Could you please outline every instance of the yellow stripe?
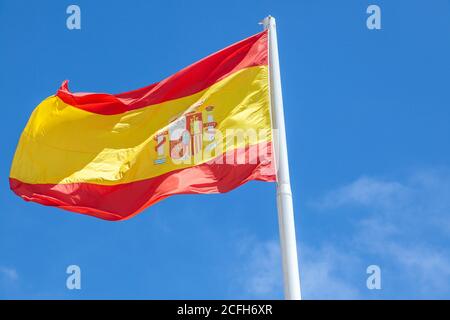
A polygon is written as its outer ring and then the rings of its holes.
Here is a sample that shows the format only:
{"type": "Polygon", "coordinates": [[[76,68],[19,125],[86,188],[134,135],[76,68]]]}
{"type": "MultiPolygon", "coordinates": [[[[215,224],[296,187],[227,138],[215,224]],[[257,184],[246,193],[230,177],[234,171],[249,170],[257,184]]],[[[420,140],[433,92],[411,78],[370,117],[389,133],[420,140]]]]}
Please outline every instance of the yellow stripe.
{"type": "Polygon", "coordinates": [[[163,148],[164,156],[159,156],[155,150],[157,134],[168,129],[170,122],[191,111],[201,112],[204,122],[208,122],[208,115],[212,115],[219,131],[224,135],[222,140],[217,134],[215,142],[225,150],[229,150],[271,140],[268,88],[268,72],[266,66],[257,66],[240,70],[201,92],[193,95],[117,115],[101,115],[92,113],[70,106],[54,95],[43,101],[34,111],[22,135],[14,158],[10,176],[26,183],[47,183],[52,184],[63,183],[86,182],[107,185],[119,184],[151,178],[173,170],[189,167],[212,159],[218,155],[204,151],[211,142],[203,138],[202,149],[203,157],[195,157],[195,161],[191,161],[181,164],[172,162],[169,156],[169,136],[163,148]],[[268,130],[269,135],[232,143],[225,141],[226,129],[268,130]],[[166,163],[155,164],[154,160],[166,157],[166,163]],[[213,111],[207,111],[206,106],[214,106],[213,111]]]}

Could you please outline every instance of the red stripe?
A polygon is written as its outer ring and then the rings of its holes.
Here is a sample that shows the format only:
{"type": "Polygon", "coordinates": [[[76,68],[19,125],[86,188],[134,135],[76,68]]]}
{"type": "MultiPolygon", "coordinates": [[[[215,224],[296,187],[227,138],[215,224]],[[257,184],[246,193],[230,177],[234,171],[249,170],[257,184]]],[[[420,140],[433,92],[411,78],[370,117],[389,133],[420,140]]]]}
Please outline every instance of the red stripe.
{"type": "Polygon", "coordinates": [[[241,69],[254,66],[267,65],[268,61],[267,52],[267,31],[264,31],[221,50],[187,67],[162,81],[143,88],[115,95],[102,93],[71,93],[68,88],[68,80],[64,81],[57,94],[64,102],[78,108],[94,113],[107,115],[118,114],[131,110],[137,109],[194,94],[207,88],[229,75],[241,69]]]}
{"type": "MultiPolygon", "coordinates": [[[[155,203],[169,196],[177,194],[202,194],[227,192],[251,180],[267,181],[271,182],[276,180],[271,162],[257,161],[257,164],[202,164],[189,168],[173,171],[157,177],[145,180],[112,186],[84,183],[60,184],[27,184],[10,177],[10,188],[19,196],[27,201],[31,201],[50,206],[55,206],[63,209],[93,216],[107,220],[122,220],[130,218],[155,203]]],[[[266,154],[271,160],[271,143],[258,144],[260,154],[266,154]]],[[[244,153],[248,159],[250,148],[236,150],[240,153],[244,153]]],[[[226,154],[220,156],[225,163],[226,154]]]]}

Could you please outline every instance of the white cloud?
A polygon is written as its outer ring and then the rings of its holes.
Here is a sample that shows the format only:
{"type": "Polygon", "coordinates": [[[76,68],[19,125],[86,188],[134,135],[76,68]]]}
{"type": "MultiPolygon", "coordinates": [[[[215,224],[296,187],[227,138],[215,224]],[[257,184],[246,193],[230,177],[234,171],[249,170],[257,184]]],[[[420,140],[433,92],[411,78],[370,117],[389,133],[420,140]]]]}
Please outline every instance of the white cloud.
{"type": "Polygon", "coordinates": [[[351,282],[345,280],[363,269],[359,267],[361,263],[357,258],[338,250],[335,246],[327,245],[323,245],[319,248],[314,248],[303,245],[301,247],[302,251],[300,256],[301,282],[304,299],[356,299],[360,298],[360,294],[358,290],[351,282]]]}
{"type": "Polygon", "coordinates": [[[253,238],[247,238],[240,241],[240,255],[242,259],[237,277],[237,281],[243,288],[246,294],[253,298],[262,298],[266,299],[273,298],[282,298],[282,281],[281,262],[279,246],[278,242],[274,241],[258,241],[253,238]]]}
{"type": "MultiPolygon", "coordinates": [[[[311,213],[317,208],[323,219],[334,220],[339,224],[332,232],[315,237],[313,243],[299,243],[299,257],[303,299],[352,299],[377,298],[440,298],[450,296],[450,259],[448,231],[450,231],[450,174],[448,170],[439,170],[417,171],[401,179],[391,179],[363,176],[348,184],[328,192],[311,206],[311,213]],[[371,264],[379,264],[382,272],[382,291],[368,290],[366,286],[366,267],[371,264]]],[[[250,237],[241,240],[239,245],[241,261],[237,269],[238,286],[246,293],[245,298],[283,298],[281,260],[278,240],[262,241],[250,237]]]]}
{"type": "Polygon", "coordinates": [[[448,254],[440,249],[436,249],[429,246],[423,246],[419,247],[404,245],[393,244],[389,249],[389,254],[399,262],[408,279],[415,279],[415,282],[412,282],[414,289],[425,295],[437,293],[450,293],[450,258],[448,254]]]}
{"type": "Polygon", "coordinates": [[[12,281],[16,281],[18,278],[18,274],[16,270],[12,268],[9,268],[4,266],[0,266],[0,275],[1,275],[7,280],[12,281]]]}
{"type": "MultiPolygon", "coordinates": [[[[430,298],[441,295],[450,294],[450,254],[448,254],[448,231],[450,231],[450,175],[447,169],[418,171],[400,180],[389,180],[370,177],[362,177],[350,183],[328,193],[314,204],[317,209],[331,213],[336,209],[345,208],[349,211],[358,213],[351,215],[351,219],[344,220],[355,227],[351,234],[340,235],[353,240],[349,244],[336,247],[341,251],[346,249],[360,256],[370,255],[376,259],[384,262],[391,273],[395,272],[391,279],[395,279],[398,293],[396,297],[400,298],[406,293],[417,298],[430,298]]],[[[342,210],[337,210],[343,219],[342,210]]]]}
{"type": "Polygon", "coordinates": [[[400,201],[404,201],[409,195],[409,191],[408,188],[400,183],[393,181],[385,181],[363,176],[359,178],[355,181],[330,192],[317,203],[318,207],[325,209],[333,208],[348,205],[352,205],[373,206],[377,207],[390,206],[400,201]]]}
{"type": "MultiPolygon", "coordinates": [[[[348,277],[354,274],[356,268],[363,270],[359,265],[358,259],[337,250],[331,246],[324,246],[318,249],[302,245],[300,265],[303,299],[354,299],[359,298],[359,292],[352,285],[345,282],[342,278],[348,277]]],[[[247,296],[260,299],[283,299],[283,280],[279,242],[274,240],[266,241],[258,241],[253,238],[241,241],[241,255],[245,258],[239,268],[238,279],[238,285],[242,286],[247,296]]]]}

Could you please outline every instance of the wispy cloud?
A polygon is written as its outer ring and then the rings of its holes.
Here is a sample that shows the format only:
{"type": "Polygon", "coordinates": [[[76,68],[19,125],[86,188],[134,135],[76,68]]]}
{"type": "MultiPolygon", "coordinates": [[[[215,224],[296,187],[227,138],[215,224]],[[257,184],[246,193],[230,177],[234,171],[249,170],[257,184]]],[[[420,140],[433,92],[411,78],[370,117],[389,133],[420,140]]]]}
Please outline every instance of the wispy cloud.
{"type": "Polygon", "coordinates": [[[17,272],[15,269],[3,266],[0,266],[0,275],[6,280],[10,281],[14,281],[18,280],[18,276],[19,277],[17,272]]]}
{"type": "MultiPolygon", "coordinates": [[[[337,250],[331,246],[325,246],[317,248],[302,245],[300,270],[302,279],[303,298],[308,299],[355,299],[360,297],[358,290],[344,280],[352,276],[358,269],[363,270],[358,259],[337,250]]],[[[241,240],[241,256],[246,258],[241,261],[238,274],[236,273],[238,285],[242,287],[246,294],[246,298],[278,299],[283,298],[283,281],[281,257],[279,242],[274,240],[258,241],[254,238],[241,240]]]]}
{"type": "MultiPolygon", "coordinates": [[[[316,240],[298,244],[299,251],[303,297],[307,299],[353,299],[376,298],[435,298],[450,297],[450,239],[447,234],[450,229],[450,171],[445,169],[435,170],[416,171],[402,178],[393,179],[362,176],[347,184],[325,193],[310,206],[311,212],[316,211],[323,219],[335,220],[337,225],[332,234],[321,235],[316,240]],[[366,267],[371,264],[379,264],[382,272],[382,291],[372,291],[366,288],[366,267]]],[[[241,262],[237,276],[239,285],[247,293],[246,297],[261,298],[282,298],[282,276],[279,244],[276,240],[262,241],[251,237],[240,240],[241,262]]]]}
{"type": "Polygon", "coordinates": [[[280,251],[278,242],[272,240],[264,241],[258,241],[253,238],[247,238],[240,241],[240,253],[241,261],[239,271],[236,275],[238,285],[242,287],[248,297],[257,298],[281,298],[283,293],[280,251]]]}
{"type": "Polygon", "coordinates": [[[301,280],[303,295],[304,299],[357,299],[361,297],[358,288],[354,286],[352,281],[347,280],[351,277],[361,270],[361,263],[357,257],[347,254],[336,247],[331,245],[323,245],[318,248],[302,245],[301,248],[301,280]]]}
{"type": "Polygon", "coordinates": [[[355,181],[347,185],[338,188],[329,192],[315,204],[322,209],[333,208],[348,205],[356,205],[367,206],[384,207],[389,206],[404,200],[408,195],[408,188],[400,183],[393,181],[386,181],[364,176],[359,178],[355,181]]]}
{"type": "Polygon", "coordinates": [[[402,179],[392,180],[365,176],[329,192],[313,204],[321,212],[341,214],[340,218],[355,226],[351,234],[341,235],[352,240],[346,244],[335,245],[335,250],[342,252],[351,251],[357,256],[370,256],[377,261],[382,262],[390,275],[384,293],[391,297],[403,297],[430,298],[450,295],[450,257],[448,253],[450,224],[450,175],[448,169],[417,171],[402,179]],[[345,212],[352,212],[350,221],[344,219],[341,208],[346,208],[345,212]],[[395,290],[396,295],[388,295],[395,290]]]}

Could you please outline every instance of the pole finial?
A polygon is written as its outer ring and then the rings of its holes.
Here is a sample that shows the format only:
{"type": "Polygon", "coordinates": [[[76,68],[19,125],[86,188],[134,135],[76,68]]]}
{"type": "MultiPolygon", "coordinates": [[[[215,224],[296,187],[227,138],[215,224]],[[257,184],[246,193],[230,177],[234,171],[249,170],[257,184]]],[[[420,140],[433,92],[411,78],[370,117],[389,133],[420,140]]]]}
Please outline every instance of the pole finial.
{"type": "Polygon", "coordinates": [[[272,24],[274,27],[275,23],[275,18],[270,15],[267,16],[258,24],[263,25],[264,29],[265,30],[269,29],[269,28],[272,24]]]}

